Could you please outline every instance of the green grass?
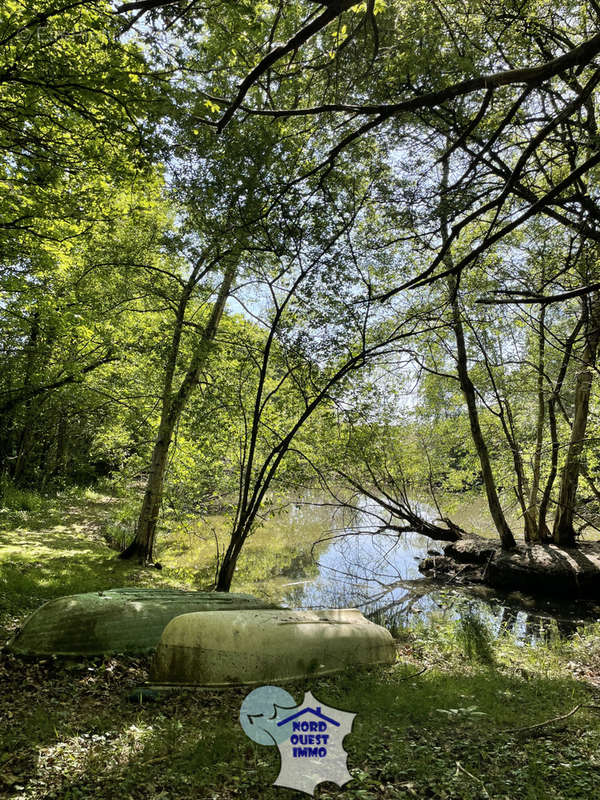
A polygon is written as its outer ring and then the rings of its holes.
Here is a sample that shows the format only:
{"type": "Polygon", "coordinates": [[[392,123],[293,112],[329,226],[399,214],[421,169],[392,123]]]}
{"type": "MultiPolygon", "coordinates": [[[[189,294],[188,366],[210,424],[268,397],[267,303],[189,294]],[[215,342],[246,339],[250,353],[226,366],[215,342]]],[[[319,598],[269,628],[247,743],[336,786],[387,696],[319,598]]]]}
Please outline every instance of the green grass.
{"type": "MultiPolygon", "coordinates": [[[[589,800],[597,796],[600,783],[600,714],[584,708],[568,718],[526,732],[518,729],[565,714],[577,704],[600,704],[600,626],[590,626],[568,640],[555,635],[535,645],[519,643],[509,636],[493,640],[486,628],[466,613],[456,622],[439,617],[410,630],[397,628],[399,659],[395,667],[339,675],[286,686],[298,701],[309,688],[322,703],[357,713],[353,730],[345,741],[352,781],[342,788],[328,782],[317,787],[315,797],[363,800],[430,798],[441,800],[589,800]]],[[[182,692],[141,705],[128,699],[132,688],[147,680],[149,662],[132,658],[78,659],[20,659],[5,651],[0,652],[0,793],[26,800],[194,799],[292,800],[305,795],[273,786],[279,770],[279,753],[246,739],[237,719],[245,690],[182,692]]],[[[0,593],[8,630],[44,599],[66,593],[123,585],[177,585],[176,569],[146,570],[118,561],[102,532],[126,513],[112,498],[89,494],[43,500],[34,511],[7,509],[0,532],[0,593]]]]}
{"type": "Polygon", "coordinates": [[[144,569],[133,563],[123,562],[117,558],[117,551],[109,546],[106,530],[125,514],[122,501],[88,490],[78,492],[67,492],[48,498],[39,497],[33,511],[4,507],[0,511],[0,643],[3,627],[8,634],[23,619],[24,615],[45,601],[62,595],[126,586],[169,587],[186,587],[176,571],[144,569]]]}
{"type": "MultiPolygon", "coordinates": [[[[286,687],[298,701],[309,688],[322,703],[357,713],[353,730],[345,741],[352,781],[341,789],[326,783],[316,789],[317,798],[439,798],[473,800],[481,798],[594,798],[600,775],[598,756],[600,729],[597,717],[586,711],[529,733],[514,730],[564,713],[580,702],[590,702],[591,689],[567,676],[520,675],[513,669],[430,669],[417,677],[420,665],[400,663],[394,668],[322,679],[286,687]]],[[[254,744],[244,736],[237,718],[245,691],[189,692],[162,697],[157,702],[140,706],[127,701],[128,690],[145,677],[145,662],[123,659],[66,664],[49,659],[40,665],[7,657],[0,668],[7,699],[11,688],[20,687],[9,705],[11,717],[0,756],[13,787],[22,786],[21,797],[136,798],[292,798],[300,795],[272,786],[280,767],[278,750],[254,744]]]]}

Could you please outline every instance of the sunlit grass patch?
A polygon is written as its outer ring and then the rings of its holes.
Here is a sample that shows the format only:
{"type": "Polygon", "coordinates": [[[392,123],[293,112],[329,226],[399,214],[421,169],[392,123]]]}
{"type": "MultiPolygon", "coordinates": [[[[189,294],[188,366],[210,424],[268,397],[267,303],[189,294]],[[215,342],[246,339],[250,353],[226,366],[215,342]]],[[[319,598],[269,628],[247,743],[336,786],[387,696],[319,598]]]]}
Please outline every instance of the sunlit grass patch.
{"type": "Polygon", "coordinates": [[[17,621],[42,603],[53,598],[71,594],[128,586],[158,587],[169,586],[185,588],[186,584],[178,576],[144,568],[136,564],[119,560],[116,551],[110,548],[103,533],[102,526],[120,512],[113,499],[102,495],[95,496],[85,499],[67,493],[44,500],[40,511],[22,512],[23,518],[15,519],[14,514],[5,515],[0,521],[0,624],[11,633],[17,621]]]}

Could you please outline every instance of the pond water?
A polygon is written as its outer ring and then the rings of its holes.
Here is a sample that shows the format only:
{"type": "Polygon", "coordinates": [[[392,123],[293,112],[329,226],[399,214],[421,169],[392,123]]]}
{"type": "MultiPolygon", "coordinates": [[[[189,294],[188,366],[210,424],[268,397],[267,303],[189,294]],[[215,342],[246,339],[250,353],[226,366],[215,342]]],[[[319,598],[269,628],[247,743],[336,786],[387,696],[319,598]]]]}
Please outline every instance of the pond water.
{"type": "MultiPolygon", "coordinates": [[[[570,635],[582,622],[600,619],[600,607],[586,603],[564,604],[518,594],[502,595],[485,588],[432,581],[419,573],[418,564],[432,549],[440,553],[445,545],[413,532],[399,535],[382,527],[383,520],[375,504],[363,497],[353,502],[356,508],[353,512],[317,493],[296,500],[282,499],[279,507],[270,506],[262,525],[247,541],[238,560],[232,591],[253,593],[290,608],[331,608],[356,607],[368,616],[391,627],[412,626],[420,622],[429,625],[471,613],[485,621],[496,635],[507,629],[521,642],[555,634],[570,635]]],[[[185,571],[186,577],[201,588],[215,579],[216,549],[222,554],[227,544],[230,521],[216,515],[200,520],[162,541],[160,559],[169,568],[185,571]]],[[[475,498],[451,509],[448,515],[465,530],[493,536],[493,527],[483,500],[475,498]]],[[[415,503],[423,516],[430,518],[436,516],[431,507],[415,503]]],[[[515,530],[519,530],[519,519],[509,519],[515,530]]]]}
{"type": "MultiPolygon", "coordinates": [[[[410,626],[417,622],[432,623],[441,618],[455,618],[469,611],[484,620],[497,635],[508,629],[522,642],[554,634],[570,635],[583,622],[600,618],[600,608],[590,604],[560,604],[519,594],[499,595],[481,587],[446,586],[423,577],[418,568],[419,561],[431,550],[440,552],[444,544],[412,532],[399,535],[391,530],[382,530],[376,507],[364,498],[358,503],[360,510],[349,516],[338,507],[313,501],[294,502],[278,520],[279,531],[292,535],[295,554],[281,574],[263,582],[263,589],[281,604],[297,608],[357,607],[366,615],[390,626],[410,626]],[[302,535],[302,531],[310,531],[309,541],[302,535]],[[318,529],[320,533],[319,541],[314,544],[318,529]]],[[[421,506],[420,512],[433,516],[427,507],[421,506]]]]}

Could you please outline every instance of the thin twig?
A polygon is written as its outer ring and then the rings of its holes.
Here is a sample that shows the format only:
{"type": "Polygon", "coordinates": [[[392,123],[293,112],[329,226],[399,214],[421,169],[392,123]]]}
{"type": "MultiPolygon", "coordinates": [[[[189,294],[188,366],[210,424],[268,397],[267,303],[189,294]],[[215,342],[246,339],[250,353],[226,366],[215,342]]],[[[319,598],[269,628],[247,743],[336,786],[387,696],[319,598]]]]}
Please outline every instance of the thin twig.
{"type": "Polygon", "coordinates": [[[401,677],[403,678],[397,678],[398,682],[410,680],[420,676],[424,674],[429,668],[430,667],[426,666],[417,672],[407,676],[401,677]]]}
{"type": "Polygon", "coordinates": [[[483,572],[482,575],[482,580],[485,580],[489,566],[491,562],[491,561],[495,555],[495,551],[494,551],[492,552],[491,552],[483,572]]]}
{"type": "Polygon", "coordinates": [[[565,714],[557,716],[536,724],[512,729],[503,729],[501,733],[516,733],[538,729],[553,723],[565,720],[573,715],[578,711],[582,709],[591,709],[600,711],[600,705],[588,704],[579,704],[565,714]]]}
{"type": "Polygon", "coordinates": [[[462,766],[458,760],[456,763],[457,773],[462,772],[473,780],[480,784],[484,793],[485,797],[489,798],[490,796],[482,780],[476,776],[471,773],[462,766]]]}

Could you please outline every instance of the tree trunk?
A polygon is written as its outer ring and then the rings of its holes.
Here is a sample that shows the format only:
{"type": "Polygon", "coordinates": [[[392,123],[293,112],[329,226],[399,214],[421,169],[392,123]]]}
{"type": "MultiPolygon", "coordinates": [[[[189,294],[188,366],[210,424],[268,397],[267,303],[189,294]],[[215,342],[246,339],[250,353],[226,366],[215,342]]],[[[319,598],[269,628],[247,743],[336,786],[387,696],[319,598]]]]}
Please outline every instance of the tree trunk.
{"type": "MultiPolygon", "coordinates": [[[[533,474],[528,506],[525,512],[524,519],[525,529],[524,533],[526,542],[532,543],[541,542],[546,538],[544,529],[538,517],[538,500],[541,472],[541,462],[544,434],[545,412],[546,407],[544,395],[544,383],[545,337],[544,328],[546,308],[543,304],[540,309],[539,322],[537,377],[537,398],[538,402],[536,426],[536,441],[533,464],[533,474]]],[[[542,273],[542,283],[544,277],[542,273]]]]}
{"type": "Polygon", "coordinates": [[[67,463],[67,449],[68,445],[67,434],[68,430],[66,413],[63,410],[60,414],[56,436],[56,451],[54,465],[52,472],[52,477],[59,477],[64,474],[67,463]]]}
{"type": "Polygon", "coordinates": [[[35,436],[35,418],[31,411],[29,403],[26,408],[27,415],[25,419],[19,442],[19,446],[18,453],[13,472],[13,479],[16,484],[21,483],[25,470],[26,465],[35,436]]]}
{"type": "Polygon", "coordinates": [[[511,549],[516,546],[516,542],[505,518],[498,495],[489,457],[489,452],[481,429],[476,401],[476,392],[468,373],[467,358],[464,335],[457,294],[457,282],[453,275],[448,280],[451,297],[453,328],[457,347],[456,358],[460,385],[467,407],[472,438],[476,449],[479,460],[490,513],[501,540],[502,548],[511,549]]]}
{"type": "Polygon", "coordinates": [[[124,559],[136,558],[142,563],[152,562],[157,522],[160,510],[169,449],[175,428],[200,373],[208,359],[224,308],[237,272],[237,262],[226,268],[223,280],[209,319],[200,337],[185,375],[177,392],[173,393],[172,386],[187,306],[193,289],[193,284],[189,283],[180,300],[176,320],[166,372],[162,401],[161,421],[157,438],[154,447],[146,487],[133,541],[119,556],[124,559]]]}
{"type": "MultiPolygon", "coordinates": [[[[528,486],[527,477],[524,470],[520,447],[516,435],[516,427],[514,423],[514,418],[511,405],[507,397],[502,398],[498,392],[496,392],[497,401],[499,406],[499,412],[501,424],[511,452],[517,481],[515,492],[524,517],[525,517],[527,508],[526,497],[529,491],[528,486]]],[[[487,372],[492,377],[491,367],[487,372]]]]}
{"type": "Polygon", "coordinates": [[[164,409],[167,413],[161,421],[157,438],[153,450],[151,464],[146,485],[143,502],[136,527],[136,534],[130,545],[119,555],[124,559],[137,557],[140,563],[147,563],[152,561],[157,522],[160,510],[169,447],[171,442],[174,428],[170,423],[168,411],[169,407],[165,404],[164,409]]]}
{"type": "MultiPolygon", "coordinates": [[[[452,326],[457,347],[456,357],[459,382],[467,407],[472,438],[475,445],[481,468],[483,480],[490,512],[501,541],[502,547],[506,549],[513,549],[517,544],[505,518],[498,495],[489,457],[489,452],[481,428],[478,413],[475,388],[469,376],[464,332],[458,298],[458,282],[456,276],[452,274],[447,277],[452,313],[452,326]]],[[[444,206],[445,198],[440,207],[440,214],[442,241],[446,243],[449,237],[447,214],[444,206]]],[[[448,162],[444,159],[442,181],[442,198],[448,183],[448,162]]],[[[448,253],[444,260],[445,264],[450,269],[453,265],[451,255],[448,253]]]]}
{"type": "Polygon", "coordinates": [[[232,535],[230,541],[229,545],[219,569],[216,587],[217,591],[229,592],[233,578],[238,557],[245,541],[247,535],[244,530],[244,525],[240,524],[232,535]]]}
{"type": "Polygon", "coordinates": [[[589,307],[585,312],[585,342],[581,358],[581,368],[577,375],[575,393],[574,414],[570,440],[565,463],[562,469],[557,511],[554,522],[553,537],[555,543],[562,546],[575,546],[574,517],[578,483],[581,466],[581,461],[588,419],[589,403],[593,374],[600,337],[600,294],[595,293],[589,297],[589,307]]]}
{"type": "MultiPolygon", "coordinates": [[[[25,404],[22,429],[20,433],[16,459],[13,469],[12,476],[15,483],[19,483],[25,470],[26,462],[34,436],[34,429],[35,419],[32,413],[32,400],[28,399],[25,404]]],[[[23,386],[26,392],[31,388],[40,335],[40,310],[36,308],[33,313],[31,327],[25,349],[26,357],[23,386]]]]}
{"type": "Polygon", "coordinates": [[[542,496],[539,509],[539,524],[540,530],[548,530],[546,523],[547,510],[558,469],[558,464],[560,444],[558,437],[556,413],[556,406],[558,402],[575,342],[584,323],[583,315],[578,321],[566,341],[562,361],[553,391],[548,401],[548,414],[551,442],[551,465],[542,496]]]}

